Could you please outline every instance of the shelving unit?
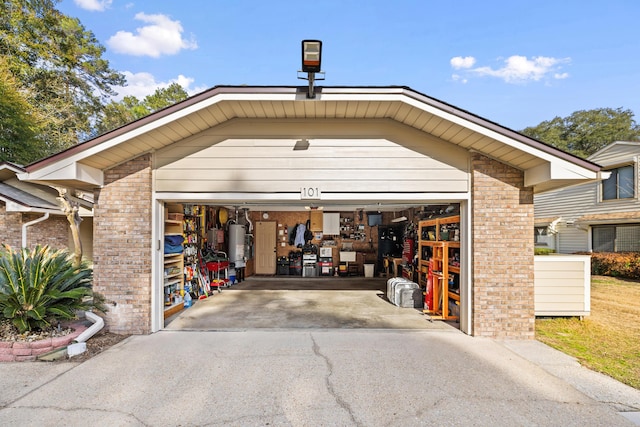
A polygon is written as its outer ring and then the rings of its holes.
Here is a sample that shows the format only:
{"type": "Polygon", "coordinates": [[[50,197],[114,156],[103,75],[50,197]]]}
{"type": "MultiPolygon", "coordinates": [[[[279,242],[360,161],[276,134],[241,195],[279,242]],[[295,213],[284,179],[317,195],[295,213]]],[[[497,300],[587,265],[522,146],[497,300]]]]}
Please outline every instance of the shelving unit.
{"type": "MultiPolygon", "coordinates": [[[[178,312],[184,308],[183,293],[184,295],[184,259],[183,252],[164,254],[164,279],[163,283],[164,307],[165,305],[164,316],[165,319],[178,312]]],[[[183,213],[181,205],[167,205],[164,225],[164,232],[165,236],[172,235],[178,235],[183,236],[183,213]]]]}
{"type": "Polygon", "coordinates": [[[419,221],[419,239],[418,244],[419,258],[418,273],[419,283],[425,290],[425,312],[446,320],[459,319],[459,311],[460,297],[459,293],[460,261],[460,216],[455,216],[419,221]]]}

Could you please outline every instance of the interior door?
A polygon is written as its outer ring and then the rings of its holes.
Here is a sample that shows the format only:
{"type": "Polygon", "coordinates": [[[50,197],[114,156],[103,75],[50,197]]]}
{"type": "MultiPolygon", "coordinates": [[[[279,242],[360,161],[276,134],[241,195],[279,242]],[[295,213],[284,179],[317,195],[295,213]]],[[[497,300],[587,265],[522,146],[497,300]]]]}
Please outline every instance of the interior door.
{"type": "Polygon", "coordinates": [[[258,221],[256,224],[255,245],[256,251],[256,274],[261,275],[274,275],[276,272],[276,222],[258,221]]]}

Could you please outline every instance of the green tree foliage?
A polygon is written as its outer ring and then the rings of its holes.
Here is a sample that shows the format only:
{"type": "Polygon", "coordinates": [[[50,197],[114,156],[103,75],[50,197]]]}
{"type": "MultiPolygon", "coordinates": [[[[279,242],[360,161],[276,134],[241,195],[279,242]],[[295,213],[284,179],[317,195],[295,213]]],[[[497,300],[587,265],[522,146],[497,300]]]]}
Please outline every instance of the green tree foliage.
{"type": "Polygon", "coordinates": [[[633,112],[629,110],[606,108],[576,111],[566,118],[556,117],[548,121],[544,121],[536,126],[524,128],[521,133],[582,157],[587,157],[612,142],[621,141],[640,140],[640,126],[635,122],[633,112]]]}
{"type": "Polygon", "coordinates": [[[21,333],[36,329],[44,329],[62,319],[75,319],[77,310],[87,310],[95,306],[104,311],[103,298],[96,298],[92,291],[93,271],[84,260],[79,267],[74,267],[72,254],[65,250],[53,250],[46,246],[38,246],[31,250],[26,248],[15,250],[4,244],[0,249],[0,317],[10,319],[21,333]],[[94,297],[93,301],[86,297],[94,297]]]}
{"type": "Polygon", "coordinates": [[[15,78],[17,91],[31,108],[39,112],[40,118],[36,140],[29,138],[23,133],[21,142],[33,147],[27,151],[32,155],[26,161],[36,160],[76,144],[91,132],[92,124],[103,108],[108,96],[114,95],[113,86],[121,86],[125,83],[124,76],[110,68],[108,62],[102,58],[104,50],[92,33],[84,28],[78,19],[66,16],[55,8],[59,0],[4,0],[0,5],[0,57],[4,59],[10,72],[15,78]]]}
{"type": "MultiPolygon", "coordinates": [[[[18,88],[16,81],[8,68],[4,59],[0,56],[0,160],[21,164],[27,163],[31,158],[31,151],[40,143],[37,139],[41,119],[18,88]]],[[[41,146],[38,151],[42,150],[41,146]]]]}
{"type": "Polygon", "coordinates": [[[120,101],[113,101],[107,104],[95,129],[97,134],[101,134],[117,128],[181,101],[187,98],[188,94],[178,83],[174,83],[165,88],[159,88],[152,94],[147,96],[141,101],[133,96],[128,96],[120,101]]]}

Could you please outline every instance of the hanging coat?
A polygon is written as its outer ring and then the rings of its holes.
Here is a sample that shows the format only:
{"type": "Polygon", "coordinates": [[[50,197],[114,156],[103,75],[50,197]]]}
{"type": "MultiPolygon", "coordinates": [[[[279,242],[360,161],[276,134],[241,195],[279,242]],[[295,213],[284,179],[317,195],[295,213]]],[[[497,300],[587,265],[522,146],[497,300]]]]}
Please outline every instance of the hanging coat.
{"type": "Polygon", "coordinates": [[[296,247],[300,247],[304,246],[305,242],[305,238],[306,226],[303,224],[298,224],[295,234],[295,239],[294,243],[296,247]]]}

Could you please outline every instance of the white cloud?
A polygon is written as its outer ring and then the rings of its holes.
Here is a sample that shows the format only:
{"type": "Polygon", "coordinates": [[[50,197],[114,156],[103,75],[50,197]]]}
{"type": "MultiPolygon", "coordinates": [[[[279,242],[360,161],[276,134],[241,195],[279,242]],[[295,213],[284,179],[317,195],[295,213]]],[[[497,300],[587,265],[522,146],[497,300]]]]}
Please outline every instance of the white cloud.
{"type": "Polygon", "coordinates": [[[470,68],[475,64],[476,60],[475,58],[470,56],[464,57],[463,57],[457,56],[459,57],[455,57],[451,58],[450,62],[451,66],[455,69],[463,69],[470,68]]]}
{"type": "Polygon", "coordinates": [[[95,11],[103,11],[111,6],[112,0],[74,0],[74,3],[79,7],[86,10],[95,11]]]}
{"type": "Polygon", "coordinates": [[[134,18],[147,24],[149,24],[142,27],[136,28],[136,34],[126,31],[119,31],[114,35],[108,39],[107,43],[110,48],[119,53],[137,56],[149,56],[157,58],[163,55],[170,55],[178,53],[182,49],[197,49],[197,44],[194,39],[188,40],[182,38],[183,28],[180,22],[172,20],[167,15],[157,14],[150,15],[143,13],[137,13],[134,18]]]}
{"type": "Polygon", "coordinates": [[[569,63],[571,58],[533,57],[529,60],[526,56],[514,55],[504,61],[505,65],[501,68],[495,69],[487,66],[475,68],[470,71],[482,76],[490,76],[502,79],[508,83],[519,83],[529,81],[538,81],[546,77],[551,76],[554,78],[564,78],[569,77],[567,73],[561,74],[557,71],[561,68],[561,64],[569,63]]]}
{"type": "Polygon", "coordinates": [[[126,96],[134,96],[140,100],[156,91],[156,89],[165,88],[174,83],[180,84],[187,92],[191,96],[209,88],[205,86],[200,86],[192,87],[194,79],[183,75],[179,75],[175,78],[165,82],[156,81],[155,77],[150,73],[146,72],[134,73],[127,71],[123,72],[127,81],[127,86],[114,88],[119,93],[113,100],[120,101],[126,96]]]}
{"type": "Polygon", "coordinates": [[[452,74],[451,78],[452,78],[453,81],[460,82],[464,84],[465,84],[469,81],[467,79],[463,77],[458,74],[452,74]]]}

